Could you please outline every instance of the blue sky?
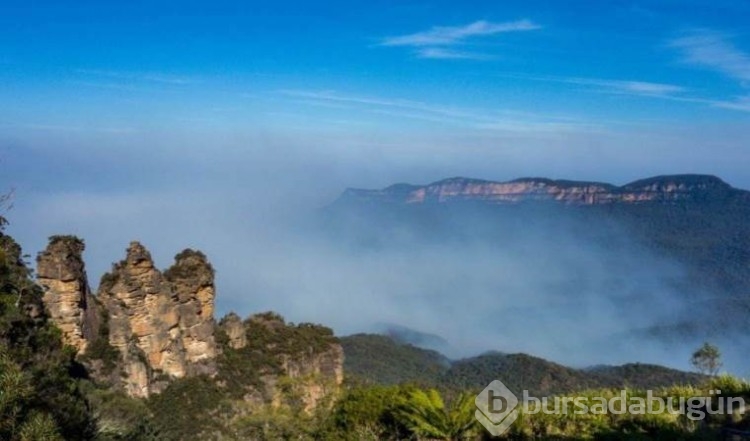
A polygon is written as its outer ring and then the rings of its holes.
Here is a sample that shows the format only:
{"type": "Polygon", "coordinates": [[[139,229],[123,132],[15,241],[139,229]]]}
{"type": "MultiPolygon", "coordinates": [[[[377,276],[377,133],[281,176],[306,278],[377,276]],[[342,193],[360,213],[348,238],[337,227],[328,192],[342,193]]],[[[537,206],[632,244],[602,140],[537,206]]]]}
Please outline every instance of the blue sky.
{"type": "Polygon", "coordinates": [[[455,2],[325,2],[129,2],[126,7],[107,2],[6,2],[0,22],[0,102],[0,133],[16,133],[25,129],[130,132],[158,127],[171,130],[261,128],[286,126],[364,130],[371,126],[410,131],[441,129],[501,130],[507,126],[544,130],[629,129],[620,125],[651,123],[745,122],[750,112],[750,39],[746,31],[750,8],[745,2],[716,1],[606,2],[473,2],[469,7],[455,2]]]}
{"type": "MultiPolygon", "coordinates": [[[[332,201],[346,187],[380,188],[396,182],[426,183],[454,175],[501,180],[527,176],[605,181],[620,184],[655,174],[714,173],[736,186],[750,189],[750,3],[743,1],[475,1],[467,5],[454,1],[346,1],[324,2],[130,1],[126,2],[5,0],[0,8],[0,172],[3,188],[15,190],[9,230],[31,255],[43,248],[49,235],[73,233],[86,238],[89,272],[93,284],[134,238],[144,242],[162,268],[185,246],[204,250],[218,270],[219,312],[276,309],[296,321],[318,321],[352,331],[341,310],[349,298],[364,299],[351,306],[368,315],[379,309],[365,300],[380,297],[375,287],[403,284],[371,269],[384,268],[385,275],[403,273],[389,261],[366,262],[361,267],[307,239],[300,241],[285,228],[288,222],[332,201]],[[342,287],[341,271],[352,278],[342,287]]],[[[398,308],[405,315],[441,326],[445,319],[432,320],[430,310],[398,308]]]]}

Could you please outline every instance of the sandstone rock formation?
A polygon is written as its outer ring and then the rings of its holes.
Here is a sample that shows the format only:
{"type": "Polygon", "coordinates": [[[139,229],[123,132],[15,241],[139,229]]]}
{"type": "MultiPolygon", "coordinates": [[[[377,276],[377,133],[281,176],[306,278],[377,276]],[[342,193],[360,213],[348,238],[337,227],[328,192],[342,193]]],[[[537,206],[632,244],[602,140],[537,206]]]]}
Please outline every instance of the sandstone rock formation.
{"type": "Polygon", "coordinates": [[[43,299],[50,317],[62,332],[65,343],[74,347],[80,355],[85,351],[88,343],[95,334],[98,320],[98,315],[95,309],[88,283],[82,256],[85,246],[83,241],[73,236],[52,236],[50,240],[48,247],[37,256],[37,281],[45,291],[43,299]]]}
{"type": "Polygon", "coordinates": [[[214,270],[203,252],[187,249],[176,255],[174,264],[163,273],[157,269],[148,250],[138,242],[132,242],[127,250],[125,259],[113,265],[112,270],[103,276],[96,297],[90,292],[82,256],[84,243],[73,236],[54,236],[45,251],[38,255],[38,283],[45,288],[44,303],[53,322],[62,330],[65,341],[76,348],[81,360],[95,379],[120,388],[132,397],[145,397],[162,391],[173,380],[204,373],[215,378],[220,386],[239,389],[239,397],[251,403],[285,405],[292,402],[309,411],[335,395],[343,380],[343,351],[330,329],[310,324],[295,325],[286,323],[282,317],[273,313],[257,314],[243,321],[237,314],[228,314],[217,326],[214,319],[214,270]],[[219,343],[216,337],[218,329],[227,337],[219,343]]]}
{"type": "Polygon", "coordinates": [[[734,189],[720,179],[713,176],[701,175],[677,175],[673,176],[662,176],[636,181],[621,187],[605,183],[556,180],[541,178],[523,178],[505,182],[499,182],[462,178],[451,178],[422,186],[399,184],[380,190],[347,189],[339,201],[369,202],[374,201],[402,204],[417,204],[444,203],[462,201],[479,201],[499,204],[532,201],[550,201],[573,205],[589,205],[619,203],[665,202],[716,197],[723,197],[729,194],[734,194],[746,198],[750,198],[748,193],[734,189]]]}
{"type": "Polygon", "coordinates": [[[166,280],[170,283],[177,303],[178,323],[185,350],[185,357],[187,362],[192,363],[213,359],[216,355],[216,345],[214,335],[215,324],[213,315],[215,294],[214,279],[214,271],[203,252],[187,249],[175,256],[175,264],[164,273],[166,280]]]}
{"type": "Polygon", "coordinates": [[[323,404],[325,400],[335,396],[344,379],[343,367],[344,359],[343,347],[337,343],[331,345],[324,351],[317,353],[309,353],[302,356],[292,357],[283,357],[282,368],[286,375],[293,380],[297,380],[297,390],[305,411],[309,412],[323,404]]]}
{"type": "Polygon", "coordinates": [[[343,368],[344,356],[343,349],[330,329],[318,325],[304,324],[295,325],[287,322],[277,314],[269,312],[252,315],[243,321],[235,314],[231,313],[222,319],[219,326],[227,337],[227,345],[237,351],[232,359],[241,360],[246,364],[254,364],[260,384],[256,384],[250,379],[251,386],[244,397],[245,401],[261,404],[268,403],[274,406],[295,405],[308,412],[322,405],[331,403],[330,399],[336,396],[343,381],[343,368]]]}
{"type": "Polygon", "coordinates": [[[236,313],[228,313],[221,321],[219,325],[228,338],[228,345],[234,349],[240,349],[247,346],[247,337],[245,328],[241,318],[236,313]]]}
{"type": "Polygon", "coordinates": [[[213,271],[203,254],[189,249],[177,255],[175,265],[167,271],[167,277],[156,269],[150,254],[139,242],[132,242],[127,251],[126,259],[114,265],[112,271],[104,276],[98,292],[98,297],[109,313],[109,343],[121,353],[124,364],[124,382],[126,391],[133,396],[146,396],[161,387],[157,379],[181,378],[189,374],[195,363],[215,358],[216,352],[213,312],[214,298],[213,271]]]}

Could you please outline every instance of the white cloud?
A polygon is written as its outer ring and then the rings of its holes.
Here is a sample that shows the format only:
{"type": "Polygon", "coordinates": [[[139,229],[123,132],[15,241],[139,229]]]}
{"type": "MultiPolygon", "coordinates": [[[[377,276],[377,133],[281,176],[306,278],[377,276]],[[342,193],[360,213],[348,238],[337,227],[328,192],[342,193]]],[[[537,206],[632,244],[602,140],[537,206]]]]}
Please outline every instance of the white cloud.
{"type": "Polygon", "coordinates": [[[566,78],[560,80],[568,83],[593,86],[602,88],[612,92],[646,96],[657,96],[661,97],[686,91],[683,87],[670,84],[641,81],[627,80],[612,80],[584,78],[566,78]]]}
{"type": "Polygon", "coordinates": [[[417,51],[417,55],[419,58],[432,59],[467,59],[482,60],[490,58],[489,56],[482,54],[455,50],[451,49],[436,47],[425,47],[427,48],[422,48],[417,51]]]}
{"type": "Polygon", "coordinates": [[[454,50],[449,47],[464,43],[471,38],[496,35],[503,33],[527,31],[541,29],[539,25],[526,19],[516,21],[500,23],[495,23],[481,20],[462,26],[436,26],[426,31],[386,38],[381,41],[380,46],[393,46],[417,48],[416,57],[430,59],[484,59],[492,58],[483,54],[454,50]]]}
{"type": "Polygon", "coordinates": [[[518,75],[510,74],[505,76],[527,80],[562,83],[591,87],[597,91],[602,92],[664,98],[670,98],[676,95],[687,91],[684,87],[672,84],[651,82],[635,80],[628,80],[574,77],[540,76],[518,75]]]}
{"type": "Polygon", "coordinates": [[[418,47],[431,46],[453,45],[471,37],[493,35],[502,33],[535,30],[541,27],[529,20],[524,19],[516,21],[501,23],[494,23],[481,20],[462,26],[437,26],[425,31],[401,36],[391,37],[384,39],[381,44],[385,46],[414,46],[418,47]]]}
{"type": "Polygon", "coordinates": [[[744,97],[739,97],[734,100],[714,101],[711,104],[716,107],[732,110],[740,111],[745,112],[750,112],[750,96],[742,96],[744,97]]]}
{"type": "Polygon", "coordinates": [[[683,55],[683,62],[700,66],[717,71],[727,76],[743,81],[750,81],[750,54],[744,52],[737,48],[722,35],[713,31],[701,30],[671,41],[670,46],[680,49],[683,55]]]}

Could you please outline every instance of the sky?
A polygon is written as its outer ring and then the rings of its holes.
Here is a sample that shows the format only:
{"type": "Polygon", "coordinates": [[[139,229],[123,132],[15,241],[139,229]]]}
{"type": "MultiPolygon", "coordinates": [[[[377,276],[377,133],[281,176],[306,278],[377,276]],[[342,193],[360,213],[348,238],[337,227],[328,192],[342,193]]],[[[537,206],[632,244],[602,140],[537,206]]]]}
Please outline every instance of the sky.
{"type": "MultiPolygon", "coordinates": [[[[750,114],[750,38],[746,26],[750,5],[739,1],[567,2],[543,1],[433,2],[196,2],[129,1],[127,6],[95,1],[66,2],[5,1],[0,25],[0,138],[7,149],[49,148],[55,142],[62,148],[137,149],[175,154],[186,141],[219,150],[233,142],[253,150],[247,138],[269,137],[283,144],[299,143],[337,160],[365,157],[380,164],[418,164],[424,173],[397,173],[398,178],[415,180],[470,173],[499,180],[529,173],[624,182],[648,174],[683,172],[716,173],[739,185],[750,185],[740,165],[746,158],[747,124],[750,114]]],[[[377,186],[388,184],[389,177],[352,183],[377,186]]]]}
{"type": "Polygon", "coordinates": [[[218,267],[221,310],[285,309],[296,320],[332,319],[309,306],[294,307],[297,297],[273,288],[273,281],[294,276],[260,260],[269,248],[295,254],[295,244],[287,237],[274,243],[270,231],[333,201],[346,187],[381,188],[396,182],[426,183],[452,176],[505,180],[526,176],[605,181],[620,184],[656,174],[714,173],[737,187],[750,188],[750,32],[750,4],[742,1],[479,1],[463,4],[453,1],[335,1],[323,2],[134,1],[126,2],[5,0],[0,15],[0,172],[4,189],[14,192],[10,231],[33,257],[53,233],[72,233],[85,237],[92,284],[110,263],[121,258],[129,240],[142,240],[163,268],[177,251],[188,246],[204,249],[218,267]],[[253,268],[264,268],[266,293],[246,292],[253,268]]]}

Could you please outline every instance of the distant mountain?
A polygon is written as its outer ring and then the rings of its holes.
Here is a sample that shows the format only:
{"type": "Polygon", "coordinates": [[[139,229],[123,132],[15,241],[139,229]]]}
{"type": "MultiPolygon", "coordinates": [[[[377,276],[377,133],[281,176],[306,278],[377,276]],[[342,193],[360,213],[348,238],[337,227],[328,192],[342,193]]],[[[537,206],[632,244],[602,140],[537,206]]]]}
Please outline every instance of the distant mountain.
{"type": "Polygon", "coordinates": [[[396,184],[380,190],[347,189],[337,203],[357,202],[407,204],[440,204],[464,201],[479,201],[487,203],[502,204],[535,201],[551,201],[574,205],[592,205],[616,203],[672,202],[689,201],[724,201],[735,200],[750,204],[750,192],[735,189],[717,177],[708,175],[686,174],[682,175],[660,176],[635,181],[620,187],[607,183],[580,181],[558,180],[543,178],[521,178],[510,181],[500,182],[458,177],[446,179],[425,185],[396,184]]]}
{"type": "Polygon", "coordinates": [[[350,379],[361,380],[378,384],[388,384],[415,383],[431,385],[437,383],[443,374],[450,367],[450,361],[443,355],[435,351],[424,349],[411,345],[397,342],[389,336],[370,334],[357,334],[341,338],[340,342],[344,350],[344,369],[350,379]]]}
{"type": "Polygon", "coordinates": [[[375,325],[373,330],[375,333],[387,336],[400,343],[405,344],[412,345],[420,348],[443,352],[450,350],[450,345],[448,341],[441,336],[416,330],[409,327],[390,323],[380,323],[375,325]]]}
{"type": "Polygon", "coordinates": [[[628,364],[620,366],[602,366],[586,369],[575,369],[526,354],[508,354],[492,352],[473,357],[452,361],[438,353],[398,342],[385,336],[366,334],[359,334],[341,338],[345,356],[345,371],[356,379],[377,384],[391,384],[412,383],[454,390],[480,390],[495,379],[500,380],[513,391],[519,393],[524,389],[536,397],[602,387],[611,388],[631,387],[645,389],[653,389],[678,384],[697,384],[706,378],[700,375],[649,364],[628,364]]]}
{"type": "MultiPolygon", "coordinates": [[[[619,186],[608,183],[530,178],[502,182],[456,177],[422,185],[398,184],[379,190],[348,189],[324,211],[326,226],[336,233],[336,240],[354,247],[377,250],[397,246],[414,247],[429,244],[449,245],[445,249],[457,253],[459,243],[482,244],[483,250],[495,248],[500,254],[512,244],[518,244],[513,252],[523,257],[525,243],[530,243],[535,251],[556,250],[564,264],[575,268],[575,253],[568,250],[560,253],[558,245],[566,239],[580,243],[583,250],[591,244],[599,250],[596,260],[610,266],[606,272],[613,290],[630,283],[617,278],[627,275],[629,281],[638,281],[647,273],[665,274],[658,286],[642,286],[614,296],[613,300],[624,313],[642,304],[644,299],[660,300],[645,294],[637,301],[625,298],[636,292],[654,292],[673,304],[655,324],[640,325],[612,337],[627,339],[655,338],[668,343],[723,338],[733,345],[743,345],[750,325],[750,192],[733,187],[716,176],[684,174],[652,177],[619,186]],[[675,264],[682,274],[673,277],[649,263],[645,254],[675,264]],[[635,256],[629,264],[622,256],[634,256],[626,250],[638,248],[647,251],[642,258],[635,256]]],[[[590,287],[585,269],[571,269],[569,280],[550,287],[557,298],[590,287]]],[[[532,255],[527,265],[535,265],[532,255]]]]}

